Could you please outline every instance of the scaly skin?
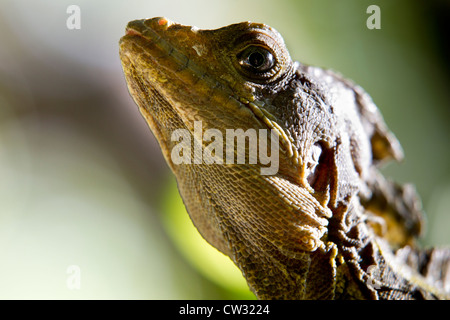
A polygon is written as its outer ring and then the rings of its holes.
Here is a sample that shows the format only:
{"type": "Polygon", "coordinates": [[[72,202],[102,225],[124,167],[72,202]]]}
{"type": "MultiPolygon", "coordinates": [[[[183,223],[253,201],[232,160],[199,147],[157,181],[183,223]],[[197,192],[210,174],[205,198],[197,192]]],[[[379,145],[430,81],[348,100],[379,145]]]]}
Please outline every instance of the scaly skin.
{"type": "Polygon", "coordinates": [[[448,299],[450,280],[449,250],[442,249],[418,250],[415,241],[421,230],[421,212],[420,203],[412,187],[398,185],[387,180],[378,172],[378,165],[388,159],[401,159],[402,153],[399,143],[388,129],[372,100],[360,87],[332,72],[292,61],[279,33],[264,24],[245,22],[214,30],[202,30],[173,23],[164,18],[130,21],[125,35],[120,42],[120,56],[130,93],[157,139],[167,162],[177,179],[179,190],[193,223],[206,240],[233,260],[241,270],[251,289],[259,299],[448,299]],[[209,143],[195,135],[194,121],[201,121],[203,130],[216,129],[225,136],[227,129],[271,129],[279,144],[279,170],[273,175],[261,175],[262,163],[228,164],[208,163],[176,164],[170,155],[179,142],[171,138],[176,129],[186,129],[199,148],[193,148],[190,152],[204,152],[209,143]]]}

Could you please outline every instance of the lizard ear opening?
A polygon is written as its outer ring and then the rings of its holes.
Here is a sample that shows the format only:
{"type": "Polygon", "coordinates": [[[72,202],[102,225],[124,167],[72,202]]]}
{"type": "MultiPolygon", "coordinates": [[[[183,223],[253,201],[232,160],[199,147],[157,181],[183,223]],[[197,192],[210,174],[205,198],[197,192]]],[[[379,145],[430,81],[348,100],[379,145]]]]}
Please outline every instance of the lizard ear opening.
{"type": "Polygon", "coordinates": [[[319,163],[321,159],[323,161],[323,157],[321,158],[322,152],[322,148],[321,144],[317,143],[315,143],[310,150],[308,158],[306,163],[305,174],[307,180],[311,187],[313,185],[317,178],[319,174],[319,163]]]}
{"type": "Polygon", "coordinates": [[[328,200],[330,195],[329,194],[332,182],[332,176],[335,171],[334,158],[334,150],[327,148],[323,142],[316,142],[311,149],[309,159],[306,165],[305,176],[310,186],[321,200],[318,199],[323,206],[328,200]]]}

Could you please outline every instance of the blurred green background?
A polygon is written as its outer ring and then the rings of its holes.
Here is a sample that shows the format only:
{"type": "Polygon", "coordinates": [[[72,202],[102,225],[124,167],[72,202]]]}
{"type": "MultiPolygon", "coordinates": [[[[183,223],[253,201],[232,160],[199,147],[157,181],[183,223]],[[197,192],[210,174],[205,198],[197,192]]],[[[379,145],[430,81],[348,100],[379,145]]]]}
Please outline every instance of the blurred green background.
{"type": "Polygon", "coordinates": [[[269,24],[283,35],[293,58],[300,61],[337,70],[366,89],[380,108],[386,121],[403,145],[407,160],[400,164],[391,164],[383,170],[397,181],[414,183],[422,197],[427,216],[427,231],[423,244],[441,245],[450,243],[449,118],[449,31],[449,1],[280,0],[264,1],[202,1],[198,0],[182,1],[6,1],[0,1],[0,299],[193,299],[252,298],[237,270],[196,235],[181,204],[173,179],[153,137],[128,94],[118,57],[118,42],[128,21],[141,18],[163,16],[178,22],[203,28],[216,28],[232,23],[248,20],[269,24]],[[366,7],[375,3],[381,7],[381,30],[366,29],[366,7]],[[66,28],[67,6],[77,4],[81,9],[81,30],[70,30],[66,28]],[[71,290],[67,285],[67,267],[77,265],[81,273],[80,288],[71,290]]]}

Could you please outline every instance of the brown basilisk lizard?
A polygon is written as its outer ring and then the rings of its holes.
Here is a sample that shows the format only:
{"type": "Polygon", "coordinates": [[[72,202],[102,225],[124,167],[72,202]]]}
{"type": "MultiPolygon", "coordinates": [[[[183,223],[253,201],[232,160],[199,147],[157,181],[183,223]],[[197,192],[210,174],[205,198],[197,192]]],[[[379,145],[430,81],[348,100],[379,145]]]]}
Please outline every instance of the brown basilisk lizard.
{"type": "MultiPolygon", "coordinates": [[[[193,223],[207,241],[232,259],[242,272],[253,292],[259,299],[448,299],[450,292],[450,251],[446,249],[419,249],[416,240],[422,229],[422,214],[420,201],[410,185],[399,185],[384,178],[378,170],[380,164],[390,159],[402,159],[402,150],[369,96],[362,88],[333,72],[292,61],[280,34],[267,25],[247,22],[232,25],[215,30],[203,30],[174,23],[164,18],[130,21],[120,42],[120,57],[130,93],[157,139],[167,162],[176,177],[179,190],[193,223]],[[261,169],[268,166],[260,159],[252,162],[247,153],[244,163],[209,161],[228,151],[227,146],[211,148],[212,138],[206,139],[201,136],[209,130],[225,136],[229,129],[241,129],[246,138],[245,151],[250,152],[250,129],[263,133],[258,139],[276,137],[269,145],[279,147],[276,173],[263,175],[261,169]],[[187,134],[186,141],[194,141],[195,147],[183,149],[181,156],[197,156],[199,152],[210,156],[193,163],[174,161],[173,152],[180,142],[179,128],[187,134]],[[194,131],[200,121],[200,135],[194,131]]],[[[237,144],[232,148],[233,155],[239,153],[237,144]]]]}

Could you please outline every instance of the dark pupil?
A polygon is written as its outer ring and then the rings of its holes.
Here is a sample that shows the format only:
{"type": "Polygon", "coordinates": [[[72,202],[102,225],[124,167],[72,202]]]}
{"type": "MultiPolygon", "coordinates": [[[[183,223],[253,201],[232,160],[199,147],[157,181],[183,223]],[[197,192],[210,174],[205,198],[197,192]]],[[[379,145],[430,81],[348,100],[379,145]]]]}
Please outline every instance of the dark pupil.
{"type": "Polygon", "coordinates": [[[262,53],[258,52],[253,52],[249,55],[248,60],[248,62],[252,67],[257,68],[261,67],[264,63],[266,58],[265,57],[262,53]]]}

